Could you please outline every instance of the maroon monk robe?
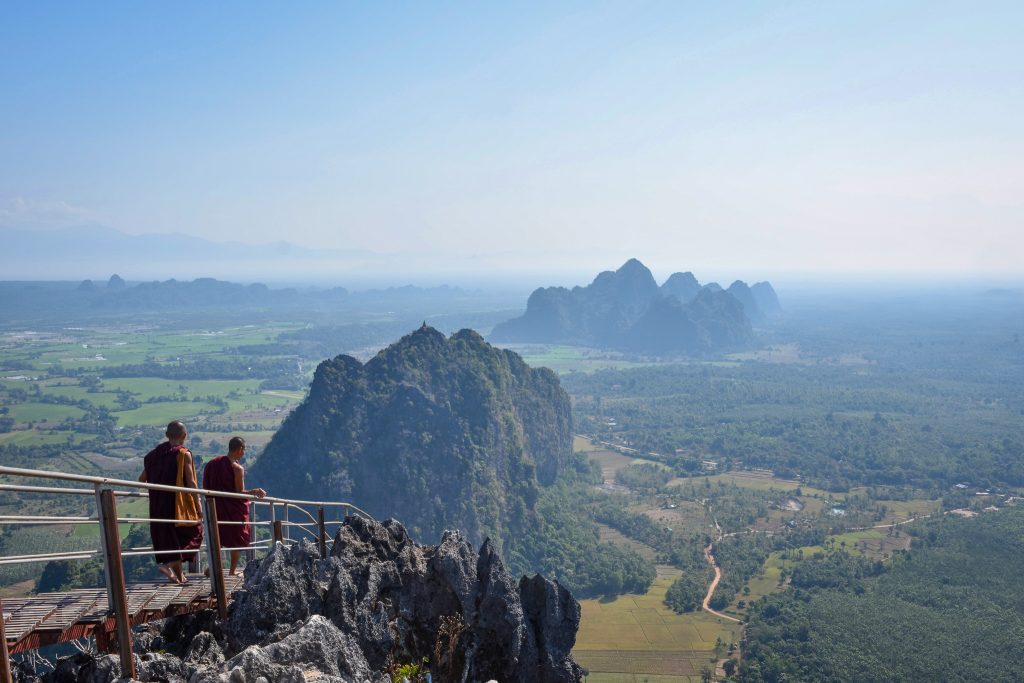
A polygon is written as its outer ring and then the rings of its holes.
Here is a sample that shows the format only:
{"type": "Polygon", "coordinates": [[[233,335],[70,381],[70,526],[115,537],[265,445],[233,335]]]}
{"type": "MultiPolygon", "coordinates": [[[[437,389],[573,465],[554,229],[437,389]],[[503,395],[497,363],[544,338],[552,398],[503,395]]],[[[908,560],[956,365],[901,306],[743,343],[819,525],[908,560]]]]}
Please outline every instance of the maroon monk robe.
{"type": "MultiPolygon", "coordinates": [[[[178,527],[174,522],[150,522],[150,530],[157,564],[162,564],[182,560],[191,562],[197,559],[196,554],[181,552],[198,549],[202,541],[202,525],[178,527]]],[[[177,478],[177,464],[178,454],[182,447],[164,441],[147,454],[144,459],[144,469],[148,483],[175,486],[177,478]]],[[[149,490],[149,518],[154,519],[175,519],[175,493],[165,491],[149,490]]]]}
{"type": "MultiPolygon", "coordinates": [[[[239,499],[215,497],[218,521],[245,522],[245,524],[218,524],[218,530],[221,546],[225,548],[240,548],[250,544],[249,510],[248,501],[239,499]]],[[[205,465],[203,479],[203,487],[208,490],[241,493],[236,487],[235,475],[231,460],[228,456],[218,456],[205,465]]]]}

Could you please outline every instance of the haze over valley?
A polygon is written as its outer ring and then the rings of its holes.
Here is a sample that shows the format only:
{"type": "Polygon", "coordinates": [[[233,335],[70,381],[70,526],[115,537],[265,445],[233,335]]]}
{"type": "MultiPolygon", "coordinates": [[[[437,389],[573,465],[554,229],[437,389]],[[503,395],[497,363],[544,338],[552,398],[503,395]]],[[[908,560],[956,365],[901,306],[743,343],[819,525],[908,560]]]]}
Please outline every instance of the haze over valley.
{"type": "MultiPolygon", "coordinates": [[[[1022,96],[1019,4],[695,5],[662,2],[508,5],[52,5],[46,2],[5,8],[0,29],[0,249],[0,594],[5,630],[0,676],[27,683],[119,680],[192,682],[449,683],[780,683],[784,681],[1019,681],[1024,627],[1024,241],[1022,96]],[[181,420],[198,485],[208,464],[230,465],[219,484],[250,502],[222,509],[207,493],[201,567],[186,567],[193,546],[179,549],[181,576],[151,556],[196,523],[182,489],[171,520],[153,521],[151,454],[181,420]]],[[[186,452],[167,442],[167,474],[189,489],[186,452]]]]}

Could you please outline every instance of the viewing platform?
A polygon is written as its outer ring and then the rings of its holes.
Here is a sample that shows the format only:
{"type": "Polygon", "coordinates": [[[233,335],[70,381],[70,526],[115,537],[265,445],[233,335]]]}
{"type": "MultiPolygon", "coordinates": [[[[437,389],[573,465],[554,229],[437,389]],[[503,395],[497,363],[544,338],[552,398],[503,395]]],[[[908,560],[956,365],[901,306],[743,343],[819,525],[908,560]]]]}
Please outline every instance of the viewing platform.
{"type": "MultiPolygon", "coordinates": [[[[111,650],[114,642],[117,624],[104,587],[41,594],[20,598],[3,599],[4,631],[8,653],[15,654],[45,646],[94,636],[100,650],[111,650]]],[[[217,607],[216,590],[211,579],[201,574],[187,574],[188,582],[184,584],[172,584],[165,580],[126,583],[127,616],[131,626],[151,621],[217,607]]],[[[227,596],[243,584],[241,573],[223,576],[227,596]]]]}
{"type": "Polygon", "coordinates": [[[83,516],[0,514],[0,525],[54,526],[99,525],[98,548],[60,552],[0,556],[0,565],[44,564],[48,562],[103,560],[104,586],[5,598],[0,602],[3,618],[0,622],[0,683],[12,682],[10,656],[50,645],[94,637],[99,650],[119,653],[123,676],[136,676],[130,628],[142,623],[213,608],[225,619],[231,594],[242,585],[241,572],[231,577],[224,568],[224,552],[241,551],[251,560],[279,545],[290,545],[305,539],[317,544],[321,557],[326,557],[333,542],[332,532],[351,514],[373,518],[350,503],[294,500],[180,487],[50,471],[0,467],[0,492],[18,493],[37,500],[51,496],[84,497],[81,507],[94,513],[83,516]],[[208,572],[186,574],[186,583],[172,583],[167,580],[126,581],[124,561],[125,557],[151,557],[156,551],[151,547],[122,547],[121,528],[129,524],[174,523],[178,520],[118,516],[118,499],[146,498],[151,490],[188,493],[199,496],[203,512],[203,543],[195,552],[198,565],[205,562],[208,572]],[[217,520],[216,498],[243,499],[249,506],[253,541],[245,547],[221,547],[219,525],[246,523],[217,520]]]}

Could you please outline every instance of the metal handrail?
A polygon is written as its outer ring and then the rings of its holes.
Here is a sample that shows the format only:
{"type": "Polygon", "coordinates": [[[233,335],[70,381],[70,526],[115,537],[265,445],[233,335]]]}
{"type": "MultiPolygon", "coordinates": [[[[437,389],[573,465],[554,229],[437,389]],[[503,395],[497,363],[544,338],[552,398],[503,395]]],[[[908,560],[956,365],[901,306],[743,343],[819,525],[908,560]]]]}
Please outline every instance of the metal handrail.
{"type": "MultiPolygon", "coordinates": [[[[199,493],[213,497],[228,498],[296,506],[333,507],[353,510],[367,517],[372,516],[350,503],[331,501],[314,501],[289,499],[267,496],[262,498],[249,494],[215,491],[201,488],[181,487],[104,477],[0,466],[0,475],[8,475],[82,482],[109,487],[116,485],[172,492],[199,493]]],[[[68,489],[72,491],[92,493],[86,489],[68,489]]],[[[6,490],[17,490],[8,487],[6,490]]],[[[116,493],[120,495],[125,495],[121,492],[116,493]]]]}
{"type": "MultiPolygon", "coordinates": [[[[87,560],[99,557],[103,559],[108,605],[115,618],[117,639],[123,673],[131,677],[135,675],[123,558],[160,554],[152,547],[121,548],[119,524],[172,523],[180,520],[143,517],[121,517],[117,515],[117,498],[148,498],[150,490],[196,495],[202,500],[205,512],[197,523],[203,525],[204,539],[198,548],[178,551],[184,555],[199,558],[206,554],[209,560],[211,585],[218,610],[223,618],[227,613],[227,598],[223,570],[222,552],[268,550],[279,544],[287,546],[299,543],[288,536],[292,526],[318,541],[322,557],[333,542],[327,535],[328,524],[341,524],[336,518],[327,522],[325,509],[344,510],[345,517],[354,514],[372,519],[368,513],[353,504],[333,501],[308,501],[221,491],[77,474],[0,466],[0,475],[79,483],[88,487],[67,487],[0,483],[0,491],[40,494],[91,495],[96,499],[96,516],[62,515],[0,515],[0,525],[99,525],[99,549],[15,555],[0,558],[0,566],[60,560],[87,560]],[[272,526],[272,537],[254,540],[248,546],[223,548],[220,543],[220,525],[272,526]],[[243,500],[249,504],[253,518],[250,522],[217,521],[216,498],[243,500]],[[290,521],[288,512],[294,508],[311,521],[290,521]],[[255,515],[260,506],[266,506],[269,518],[262,521],[255,515]],[[317,508],[316,518],[307,508],[317,508]]],[[[0,641],[3,646],[0,661],[0,679],[10,670],[6,641],[0,620],[0,641]]]]}

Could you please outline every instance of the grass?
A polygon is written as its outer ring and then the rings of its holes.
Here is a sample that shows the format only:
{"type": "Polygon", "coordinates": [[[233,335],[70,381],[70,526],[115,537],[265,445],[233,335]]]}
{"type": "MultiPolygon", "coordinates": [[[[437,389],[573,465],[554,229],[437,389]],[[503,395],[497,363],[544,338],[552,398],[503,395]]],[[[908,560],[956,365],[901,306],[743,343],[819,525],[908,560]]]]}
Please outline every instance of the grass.
{"type": "Polygon", "coordinates": [[[657,553],[655,549],[641,542],[635,540],[623,534],[619,531],[611,527],[601,523],[597,523],[601,542],[607,542],[631,549],[645,559],[652,562],[656,559],[657,553]]]}
{"type": "Polygon", "coordinates": [[[145,404],[135,409],[114,413],[120,426],[165,425],[172,419],[179,419],[186,420],[194,417],[205,411],[217,411],[217,407],[204,402],[180,401],[165,402],[145,404]]]}
{"type": "Polygon", "coordinates": [[[683,532],[690,530],[697,530],[707,528],[709,521],[704,508],[700,503],[693,501],[678,501],[675,508],[653,507],[649,504],[642,505],[634,507],[631,511],[643,514],[661,524],[683,532]]]}
{"type": "Polygon", "coordinates": [[[260,383],[259,379],[243,380],[174,380],[151,377],[106,379],[102,382],[105,391],[125,390],[131,392],[141,401],[160,396],[175,396],[181,393],[183,387],[187,396],[225,396],[233,391],[244,394],[256,391],[260,383]]]}
{"type": "MultiPolygon", "coordinates": [[[[235,435],[231,433],[208,431],[203,431],[199,423],[193,430],[189,432],[190,438],[190,444],[197,437],[202,439],[204,444],[209,445],[212,441],[216,441],[222,446],[222,450],[226,453],[226,445],[230,438],[235,435]]],[[[261,448],[267,444],[276,432],[273,430],[266,430],[262,431],[245,431],[238,434],[244,438],[248,446],[256,446],[261,448]]]]}
{"type": "Polygon", "coordinates": [[[877,503],[886,507],[886,515],[881,523],[887,523],[899,522],[929,514],[934,514],[940,505],[940,501],[936,500],[922,499],[915,499],[907,501],[880,501],[877,503]]]}
{"type": "Polygon", "coordinates": [[[69,384],[58,384],[42,383],[42,391],[44,395],[64,397],[76,401],[84,400],[98,407],[113,409],[117,407],[117,396],[113,393],[100,391],[90,393],[87,388],[69,384]]]}
{"type": "Polygon", "coordinates": [[[645,679],[652,681],[698,681],[702,667],[713,659],[716,638],[726,643],[739,641],[740,626],[702,612],[678,615],[663,604],[665,592],[681,571],[659,564],[657,579],[645,595],[626,594],[611,600],[581,600],[582,619],[573,653],[579,663],[591,671],[588,681],[624,681],[639,683],[645,679]]]}
{"type": "Polygon", "coordinates": [[[75,444],[87,439],[91,436],[67,431],[41,432],[37,430],[20,430],[13,432],[0,434],[0,445],[25,446],[36,446],[59,445],[67,444],[69,436],[75,444]]]}
{"type": "Polygon", "coordinates": [[[671,481],[667,486],[673,486],[691,482],[697,485],[703,485],[705,479],[712,484],[721,483],[754,490],[765,491],[775,490],[792,492],[799,488],[801,492],[801,498],[817,496],[837,500],[845,498],[846,494],[830,492],[802,484],[798,481],[778,478],[772,476],[768,473],[745,471],[738,471],[703,477],[685,478],[678,478],[671,481]]]}
{"type": "Polygon", "coordinates": [[[595,445],[589,438],[583,436],[575,435],[573,439],[573,448],[574,452],[583,452],[587,453],[602,450],[600,446],[595,445]]]}
{"type": "Polygon", "coordinates": [[[604,369],[625,369],[652,365],[652,362],[637,361],[624,359],[620,353],[573,346],[561,345],[524,344],[522,345],[502,345],[519,353],[528,364],[535,367],[548,367],[561,375],[570,372],[582,372],[589,373],[604,369]]]}
{"type": "Polygon", "coordinates": [[[21,423],[31,422],[36,423],[45,421],[50,424],[56,424],[67,418],[77,419],[86,413],[83,410],[74,406],[32,402],[26,402],[9,406],[9,416],[21,423]]]}
{"type": "MultiPolygon", "coordinates": [[[[136,517],[143,518],[148,516],[148,498],[119,498],[117,500],[117,517],[136,517]]],[[[98,541],[100,532],[98,524],[79,524],[74,526],[70,536],[75,539],[94,539],[98,541]]],[[[118,524],[120,537],[124,539],[130,532],[132,524],[126,523],[118,524]]]]}

